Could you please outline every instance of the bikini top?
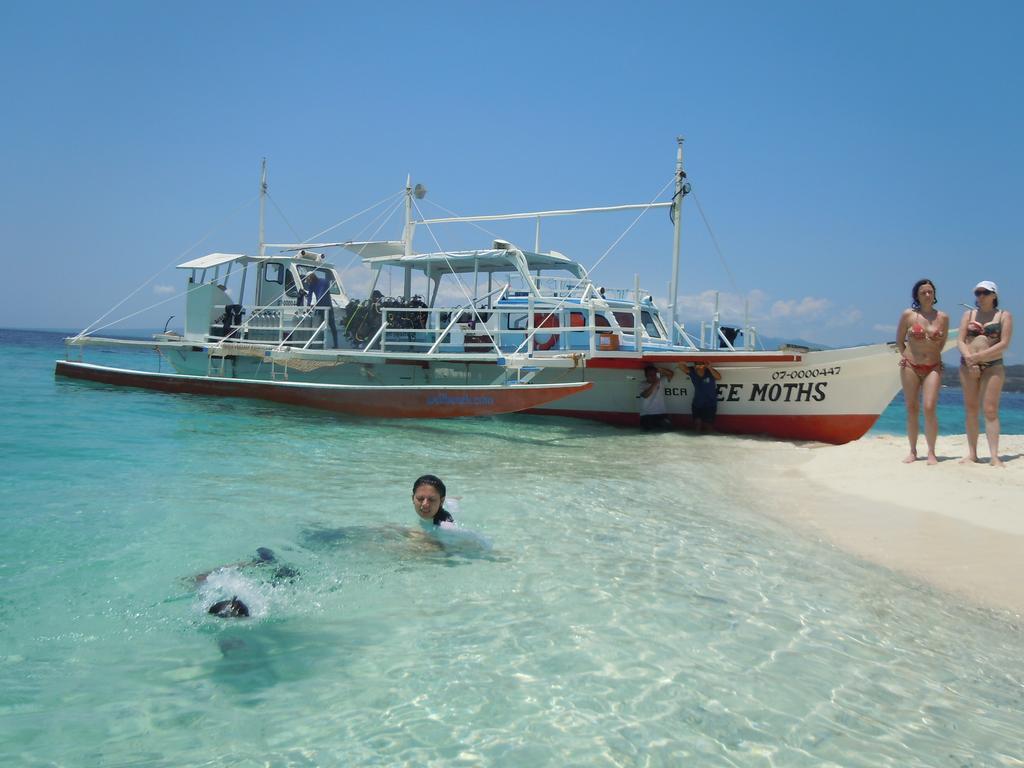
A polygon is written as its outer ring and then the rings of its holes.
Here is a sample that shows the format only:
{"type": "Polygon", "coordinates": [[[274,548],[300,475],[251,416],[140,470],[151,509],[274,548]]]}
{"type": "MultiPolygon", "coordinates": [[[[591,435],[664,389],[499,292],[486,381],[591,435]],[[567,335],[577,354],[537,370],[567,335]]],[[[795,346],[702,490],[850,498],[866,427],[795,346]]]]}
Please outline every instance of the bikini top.
{"type": "Polygon", "coordinates": [[[972,319],[968,322],[966,334],[968,338],[972,338],[983,335],[996,342],[1000,341],[1001,335],[1001,322],[996,322],[994,318],[1000,314],[998,311],[991,322],[983,324],[974,319],[976,315],[976,309],[972,313],[972,319]]]}
{"type": "Polygon", "coordinates": [[[908,335],[911,339],[918,340],[926,340],[934,341],[943,340],[945,333],[941,328],[933,330],[928,329],[919,322],[915,322],[908,330],[908,335]]]}

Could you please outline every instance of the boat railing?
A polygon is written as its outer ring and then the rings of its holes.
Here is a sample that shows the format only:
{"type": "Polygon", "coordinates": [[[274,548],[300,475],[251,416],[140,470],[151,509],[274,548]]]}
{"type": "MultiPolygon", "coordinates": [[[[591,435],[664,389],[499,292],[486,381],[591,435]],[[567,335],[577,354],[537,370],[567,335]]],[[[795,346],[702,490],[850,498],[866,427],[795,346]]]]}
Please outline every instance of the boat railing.
{"type": "MultiPolygon", "coordinates": [[[[230,320],[213,323],[204,341],[214,343],[229,341],[271,347],[285,346],[306,349],[323,340],[327,322],[326,318],[321,319],[319,313],[324,308],[281,304],[252,307],[248,318],[241,322],[231,322],[241,316],[236,312],[230,320]]],[[[214,305],[214,312],[226,318],[229,305],[214,305]]]]}
{"type": "Polygon", "coordinates": [[[588,350],[592,354],[619,352],[622,340],[628,340],[635,351],[642,352],[645,343],[667,340],[649,336],[642,322],[642,306],[618,312],[630,312],[632,324],[622,325],[615,317],[592,306],[553,307],[534,304],[531,296],[522,306],[507,306],[484,309],[469,306],[422,308],[397,307],[381,309],[381,326],[365,346],[367,350],[378,348],[385,352],[423,352],[429,355],[454,349],[464,352],[489,353],[493,354],[580,351],[588,350]],[[563,324],[566,313],[570,313],[568,325],[563,324]]]}
{"type": "Polygon", "coordinates": [[[525,298],[531,295],[558,300],[576,300],[585,301],[593,299],[601,299],[633,302],[650,293],[639,288],[621,289],[598,287],[588,280],[582,281],[578,278],[566,278],[551,276],[535,277],[536,293],[523,286],[509,286],[503,295],[504,298],[525,298]]]}
{"type": "Polygon", "coordinates": [[[685,345],[695,350],[699,349],[699,346],[696,342],[685,329],[685,325],[676,321],[675,328],[680,338],[685,345]]]}

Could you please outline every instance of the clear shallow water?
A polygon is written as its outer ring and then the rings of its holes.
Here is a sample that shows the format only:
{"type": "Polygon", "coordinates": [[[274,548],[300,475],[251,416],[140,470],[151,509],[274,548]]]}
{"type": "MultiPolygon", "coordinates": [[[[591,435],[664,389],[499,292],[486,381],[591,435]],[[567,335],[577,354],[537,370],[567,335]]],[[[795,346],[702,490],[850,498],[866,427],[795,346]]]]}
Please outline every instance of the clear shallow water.
{"type": "Polygon", "coordinates": [[[1021,765],[1024,712],[1024,640],[1019,626],[1001,615],[976,609],[797,535],[750,510],[739,466],[702,458],[700,440],[690,435],[645,435],[576,421],[525,417],[439,422],[370,422],[253,402],[174,396],[54,380],[51,361],[62,352],[55,335],[4,332],[0,339],[0,451],[5,467],[0,482],[0,765],[500,765],[727,765],[958,766],[1021,765]],[[408,499],[411,479],[425,471],[440,473],[459,500],[459,521],[493,544],[444,550],[419,537],[408,499]],[[251,558],[259,546],[271,547],[300,576],[275,583],[265,565],[217,572],[198,590],[193,575],[251,558]],[[234,594],[251,604],[254,619],[223,622],[204,613],[210,602],[234,594]]]}
{"type": "MultiPolygon", "coordinates": [[[[940,391],[937,413],[939,424],[939,433],[943,435],[964,434],[965,430],[963,400],[961,390],[954,388],[945,388],[940,391]]],[[[1024,393],[1012,392],[1002,392],[1000,406],[1000,431],[1004,434],[1024,434],[1024,393]]],[[[906,412],[902,393],[900,393],[882,414],[871,431],[877,434],[906,434],[906,412]]],[[[921,444],[923,447],[923,411],[920,417],[921,444]]],[[[984,447],[984,416],[981,420],[982,437],[981,442],[984,447]]]]}

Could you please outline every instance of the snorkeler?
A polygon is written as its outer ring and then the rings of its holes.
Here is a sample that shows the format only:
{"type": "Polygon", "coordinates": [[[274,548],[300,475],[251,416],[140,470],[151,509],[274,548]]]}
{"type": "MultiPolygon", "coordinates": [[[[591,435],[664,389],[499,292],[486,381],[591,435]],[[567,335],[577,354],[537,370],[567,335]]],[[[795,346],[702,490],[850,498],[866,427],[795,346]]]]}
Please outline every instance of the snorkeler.
{"type": "Polygon", "coordinates": [[[443,506],[446,495],[446,487],[442,480],[436,476],[427,474],[420,477],[414,482],[412,496],[413,507],[422,524],[447,527],[454,527],[455,523],[454,518],[443,506]]]}
{"type": "Polygon", "coordinates": [[[252,559],[218,567],[209,571],[198,574],[194,577],[196,584],[200,584],[206,581],[211,574],[227,568],[235,568],[240,569],[278,564],[271,574],[270,580],[274,583],[293,580],[299,576],[298,570],[290,566],[279,564],[275,554],[270,548],[260,547],[256,551],[256,557],[252,559]]]}
{"type": "MultiPolygon", "coordinates": [[[[298,570],[293,567],[279,563],[274,552],[267,547],[261,547],[256,550],[256,555],[253,559],[220,567],[197,575],[193,578],[198,586],[205,583],[212,574],[228,569],[236,569],[259,568],[262,572],[266,566],[276,566],[269,574],[269,582],[275,585],[285,581],[294,581],[299,575],[298,570]]],[[[241,618],[250,616],[250,608],[235,595],[230,599],[223,599],[214,603],[208,608],[207,612],[220,618],[241,618]]]]}
{"type": "Polygon", "coordinates": [[[222,600],[215,603],[208,609],[208,613],[223,618],[235,618],[250,617],[250,612],[247,605],[235,596],[228,600],[222,600]]]}

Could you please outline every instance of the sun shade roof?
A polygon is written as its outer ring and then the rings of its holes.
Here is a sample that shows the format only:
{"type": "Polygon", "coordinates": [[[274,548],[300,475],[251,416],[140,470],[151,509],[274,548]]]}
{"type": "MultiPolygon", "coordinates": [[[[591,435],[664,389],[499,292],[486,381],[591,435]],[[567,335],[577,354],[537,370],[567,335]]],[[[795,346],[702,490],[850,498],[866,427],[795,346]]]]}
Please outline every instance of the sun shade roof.
{"type": "Polygon", "coordinates": [[[527,251],[493,249],[416,254],[405,256],[364,258],[364,264],[373,267],[406,267],[434,275],[481,272],[513,272],[525,269],[530,272],[538,270],[565,270],[579,278],[585,277],[585,271],[580,264],[559,253],[536,253],[527,251]]]}

